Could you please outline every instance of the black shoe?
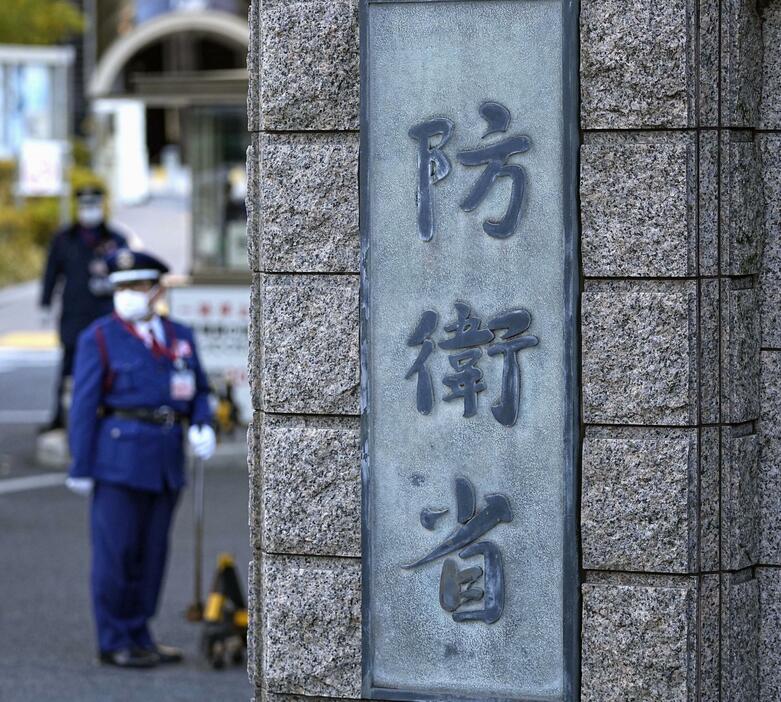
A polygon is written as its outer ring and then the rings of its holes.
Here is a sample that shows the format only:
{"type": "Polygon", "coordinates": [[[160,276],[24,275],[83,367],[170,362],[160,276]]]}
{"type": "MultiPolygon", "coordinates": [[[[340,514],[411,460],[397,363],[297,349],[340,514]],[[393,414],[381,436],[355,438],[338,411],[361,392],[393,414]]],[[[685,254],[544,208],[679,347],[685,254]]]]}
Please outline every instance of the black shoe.
{"type": "Polygon", "coordinates": [[[156,644],[154,648],[147,651],[156,657],[159,664],[181,663],[183,659],[183,652],[177,648],[160,644],[156,644]]]}
{"type": "Polygon", "coordinates": [[[65,428],[64,423],[60,420],[54,420],[48,424],[43,426],[39,426],[37,430],[37,435],[39,436],[53,431],[62,430],[65,428]]]}
{"type": "Polygon", "coordinates": [[[99,656],[100,662],[106,664],[124,668],[149,668],[154,667],[161,661],[156,653],[137,648],[130,649],[122,649],[115,651],[105,652],[101,652],[99,656]]]}

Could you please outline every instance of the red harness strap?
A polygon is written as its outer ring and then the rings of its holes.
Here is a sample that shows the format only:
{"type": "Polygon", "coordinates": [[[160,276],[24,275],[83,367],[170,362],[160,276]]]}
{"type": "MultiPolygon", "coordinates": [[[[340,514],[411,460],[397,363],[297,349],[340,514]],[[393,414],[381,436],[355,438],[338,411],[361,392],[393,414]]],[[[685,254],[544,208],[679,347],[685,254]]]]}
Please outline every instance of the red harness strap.
{"type": "Polygon", "coordinates": [[[113,384],[115,374],[110,368],[108,352],[104,334],[102,328],[99,326],[95,328],[95,336],[101,358],[103,370],[103,392],[109,392],[113,384]]]}

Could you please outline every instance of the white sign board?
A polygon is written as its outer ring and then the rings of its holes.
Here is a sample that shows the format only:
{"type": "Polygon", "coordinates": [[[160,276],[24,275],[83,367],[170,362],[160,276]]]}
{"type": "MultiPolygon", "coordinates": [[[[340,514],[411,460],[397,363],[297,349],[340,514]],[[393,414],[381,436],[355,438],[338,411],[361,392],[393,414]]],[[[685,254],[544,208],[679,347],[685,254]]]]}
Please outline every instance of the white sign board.
{"type": "Polygon", "coordinates": [[[251,401],[247,374],[249,305],[250,292],[247,286],[201,285],[181,288],[172,288],[169,293],[170,314],[172,318],[194,328],[201,362],[214,383],[229,382],[233,387],[235,400],[243,423],[247,422],[251,414],[251,401]]]}
{"type": "Polygon", "coordinates": [[[22,142],[20,152],[18,193],[23,196],[57,196],[62,194],[65,186],[64,178],[65,158],[65,145],[62,141],[29,139],[22,142]]]}

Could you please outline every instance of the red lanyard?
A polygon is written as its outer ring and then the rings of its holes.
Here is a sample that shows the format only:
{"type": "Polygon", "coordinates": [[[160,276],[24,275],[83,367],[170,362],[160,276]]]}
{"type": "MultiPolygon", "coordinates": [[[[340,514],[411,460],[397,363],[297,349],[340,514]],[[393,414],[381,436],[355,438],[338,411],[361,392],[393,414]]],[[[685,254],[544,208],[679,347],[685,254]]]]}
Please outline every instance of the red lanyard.
{"type": "Polygon", "coordinates": [[[151,349],[147,344],[147,341],[139,334],[135,327],[122,318],[115,312],[114,316],[124,327],[131,335],[143,343],[145,347],[149,348],[155,357],[163,356],[174,362],[180,359],[173,349],[177,347],[175,334],[172,326],[163,319],[163,324],[170,347],[165,346],[159,342],[150,325],[150,334],[152,341],[151,349]]]}

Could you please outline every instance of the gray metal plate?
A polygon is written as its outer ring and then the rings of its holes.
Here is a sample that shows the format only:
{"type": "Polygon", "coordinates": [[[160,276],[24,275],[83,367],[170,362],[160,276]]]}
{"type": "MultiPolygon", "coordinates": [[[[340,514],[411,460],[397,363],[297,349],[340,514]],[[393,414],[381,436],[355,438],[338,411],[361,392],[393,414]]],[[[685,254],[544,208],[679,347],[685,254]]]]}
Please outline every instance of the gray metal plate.
{"type": "Polygon", "coordinates": [[[364,435],[364,696],[382,699],[570,699],[576,678],[577,582],[574,506],[577,389],[574,373],[576,281],[574,185],[576,169],[574,7],[559,0],[488,0],[456,2],[364,2],[362,9],[362,145],[361,162],[363,431],[364,435]],[[494,166],[502,170],[481,197],[467,197],[491,164],[469,165],[469,153],[510,140],[517,149],[494,166]],[[504,313],[526,310],[532,321],[516,335],[489,322],[504,313]],[[430,161],[415,127],[433,119],[451,131],[443,145],[441,133],[424,142],[434,149],[430,161]],[[460,338],[444,328],[458,322],[457,302],[473,333],[460,338]],[[519,351],[490,350],[508,337],[528,339],[519,351]],[[437,183],[419,184],[419,155],[425,172],[440,176],[437,183]],[[510,205],[523,189],[517,218],[510,205]],[[463,552],[468,543],[481,553],[463,552]]]}

